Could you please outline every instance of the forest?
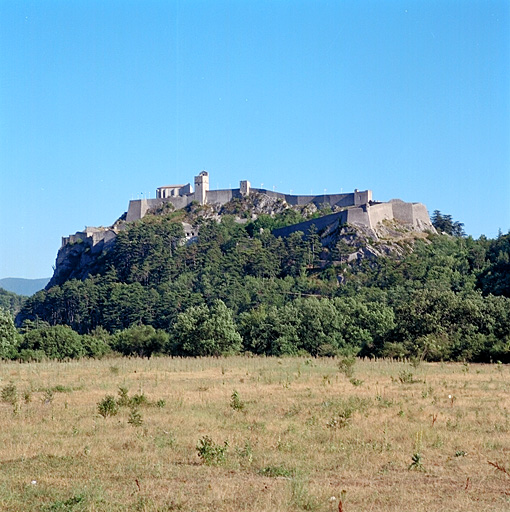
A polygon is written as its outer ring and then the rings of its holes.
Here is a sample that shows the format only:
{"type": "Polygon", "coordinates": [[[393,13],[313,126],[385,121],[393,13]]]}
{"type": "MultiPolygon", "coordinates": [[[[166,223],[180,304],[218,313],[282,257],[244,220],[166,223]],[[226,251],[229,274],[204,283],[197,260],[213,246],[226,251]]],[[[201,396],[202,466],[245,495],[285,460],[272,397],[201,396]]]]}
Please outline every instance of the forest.
{"type": "Polygon", "coordinates": [[[239,224],[233,215],[223,215],[220,221],[200,217],[200,235],[195,243],[184,243],[184,233],[178,212],[149,215],[120,232],[113,248],[100,254],[92,274],[82,281],[73,279],[39,292],[20,303],[10,295],[2,295],[0,322],[0,358],[30,360],[102,357],[110,352],[147,357],[159,354],[178,356],[215,356],[241,353],[274,356],[290,355],[386,357],[438,361],[510,362],[510,232],[494,239],[465,237],[462,224],[436,210],[431,218],[439,234],[430,233],[403,245],[401,253],[349,262],[347,256],[355,250],[341,238],[323,248],[318,232],[294,233],[286,238],[277,238],[270,233],[272,228],[300,221],[296,213],[287,211],[276,215],[259,215],[258,219],[239,224]]]}

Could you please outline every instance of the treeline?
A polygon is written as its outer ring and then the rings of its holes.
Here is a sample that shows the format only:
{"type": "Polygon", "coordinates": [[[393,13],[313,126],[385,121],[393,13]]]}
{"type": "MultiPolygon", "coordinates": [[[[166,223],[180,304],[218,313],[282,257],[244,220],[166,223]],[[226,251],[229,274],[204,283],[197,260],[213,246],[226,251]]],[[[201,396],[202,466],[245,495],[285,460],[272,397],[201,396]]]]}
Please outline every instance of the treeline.
{"type": "MultiPolygon", "coordinates": [[[[274,355],[306,353],[313,355],[356,354],[369,356],[416,357],[431,360],[510,361],[510,233],[494,239],[436,235],[415,242],[413,251],[398,259],[390,256],[348,265],[345,261],[355,245],[339,238],[324,249],[316,232],[294,234],[284,239],[276,238],[267,229],[268,225],[286,222],[284,218],[263,216],[257,221],[238,225],[231,216],[223,216],[221,222],[202,220],[198,243],[184,246],[182,225],[170,216],[146,217],[120,233],[113,249],[101,256],[97,273],[83,281],[72,280],[36,294],[25,302],[17,320],[19,339],[12,345],[15,357],[52,357],[38,334],[58,331],[71,333],[78,351],[66,353],[65,357],[98,356],[111,350],[126,354],[215,355],[248,351],[252,353],[274,355]]],[[[440,219],[447,228],[451,217],[440,215],[440,219]]],[[[462,228],[458,223],[452,223],[457,232],[462,228]]]]}

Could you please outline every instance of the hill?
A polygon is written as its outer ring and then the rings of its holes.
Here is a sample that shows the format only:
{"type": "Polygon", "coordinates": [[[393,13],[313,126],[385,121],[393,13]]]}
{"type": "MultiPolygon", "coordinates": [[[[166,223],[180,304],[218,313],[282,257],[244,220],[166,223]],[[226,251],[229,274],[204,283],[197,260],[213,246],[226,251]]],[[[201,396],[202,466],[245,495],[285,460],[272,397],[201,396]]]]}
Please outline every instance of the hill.
{"type": "Polygon", "coordinates": [[[4,278],[0,280],[0,288],[15,293],[19,295],[28,296],[32,295],[38,291],[44,289],[50,280],[50,278],[31,279],[17,278],[4,278]]]}
{"type": "Polygon", "coordinates": [[[161,204],[133,223],[122,218],[111,228],[94,228],[70,238],[59,251],[55,274],[47,288],[28,298],[16,320],[18,326],[35,319],[53,325],[66,324],[82,334],[94,332],[98,327],[120,336],[115,343],[123,353],[151,354],[154,350],[179,355],[208,355],[244,351],[273,355],[300,353],[331,355],[342,353],[431,359],[510,360],[510,298],[509,274],[510,234],[491,240],[438,234],[387,218],[373,226],[340,223],[331,208],[312,205],[290,206],[278,199],[254,195],[247,198],[235,198],[222,205],[192,203],[176,211],[170,203],[161,204]],[[148,326],[166,334],[158,340],[137,326],[148,326]],[[275,236],[279,229],[291,226],[286,236],[275,236]]]}

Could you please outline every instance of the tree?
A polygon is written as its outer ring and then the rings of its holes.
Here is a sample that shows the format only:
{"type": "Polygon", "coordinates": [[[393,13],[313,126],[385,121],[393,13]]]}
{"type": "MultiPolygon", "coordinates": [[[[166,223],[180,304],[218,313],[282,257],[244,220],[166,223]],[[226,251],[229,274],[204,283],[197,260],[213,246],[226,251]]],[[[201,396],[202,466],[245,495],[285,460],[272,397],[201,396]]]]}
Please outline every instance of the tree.
{"type": "Polygon", "coordinates": [[[195,356],[217,356],[238,353],[241,347],[241,336],[237,331],[232,317],[232,313],[221,300],[215,300],[210,307],[205,304],[188,308],[185,312],[179,314],[173,328],[174,344],[173,352],[177,354],[195,356]]]}
{"type": "Polygon", "coordinates": [[[114,349],[125,355],[137,355],[141,357],[149,357],[155,353],[161,353],[167,351],[169,336],[163,331],[154,329],[152,326],[139,325],[133,326],[120,332],[115,335],[112,344],[114,349]]]}
{"type": "Polygon", "coordinates": [[[11,314],[1,309],[0,310],[0,359],[10,359],[16,355],[16,348],[19,342],[19,336],[15,327],[11,314]]]}
{"type": "Polygon", "coordinates": [[[41,352],[48,358],[61,360],[69,358],[76,358],[83,357],[86,353],[82,343],[80,335],[69,327],[62,325],[58,325],[32,330],[24,334],[20,346],[20,351],[41,352]]]}
{"type": "Polygon", "coordinates": [[[432,225],[440,232],[448,234],[454,236],[460,237],[465,235],[464,228],[463,230],[464,224],[457,221],[453,221],[451,215],[444,215],[438,210],[434,210],[432,218],[432,225]]]}

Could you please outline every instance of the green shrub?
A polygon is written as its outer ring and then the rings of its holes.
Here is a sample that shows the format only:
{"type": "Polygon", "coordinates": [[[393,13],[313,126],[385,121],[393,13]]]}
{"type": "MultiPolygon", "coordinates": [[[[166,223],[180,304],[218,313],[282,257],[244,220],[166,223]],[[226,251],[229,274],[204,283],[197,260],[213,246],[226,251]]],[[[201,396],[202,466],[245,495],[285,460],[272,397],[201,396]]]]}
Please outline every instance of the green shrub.
{"type": "Polygon", "coordinates": [[[240,398],[240,397],[239,393],[235,390],[234,390],[231,396],[230,407],[236,411],[240,411],[244,410],[245,406],[245,404],[240,398]]]}
{"type": "Polygon", "coordinates": [[[29,331],[24,334],[20,346],[20,350],[30,350],[32,355],[36,353],[43,352],[45,356],[51,359],[63,360],[69,358],[78,358],[87,355],[82,343],[82,339],[80,335],[69,327],[61,325],[50,327],[46,327],[29,331]]]}
{"type": "Polygon", "coordinates": [[[2,388],[1,393],[1,398],[3,402],[8,403],[13,406],[17,403],[18,397],[18,393],[17,388],[15,384],[12,382],[2,388]]]}
{"type": "Polygon", "coordinates": [[[113,396],[108,395],[100,401],[97,405],[98,413],[105,418],[117,415],[119,411],[119,407],[113,396]]]}
{"type": "Polygon", "coordinates": [[[112,345],[115,350],[125,355],[137,355],[141,357],[149,357],[155,353],[161,353],[167,351],[169,338],[167,333],[163,331],[154,329],[154,327],[142,325],[140,326],[134,326],[119,332],[112,338],[112,345]]]}
{"type": "Polygon", "coordinates": [[[175,342],[173,351],[179,355],[202,356],[217,356],[238,353],[241,348],[241,336],[237,331],[233,320],[232,313],[221,300],[216,300],[210,308],[206,305],[192,306],[183,313],[179,314],[175,323],[173,331],[175,342]]]}
{"type": "Polygon", "coordinates": [[[225,441],[223,446],[216,444],[209,436],[205,436],[200,439],[198,444],[196,448],[198,455],[204,464],[211,465],[217,465],[221,464],[225,461],[228,448],[228,443],[229,442],[225,441]]]}

